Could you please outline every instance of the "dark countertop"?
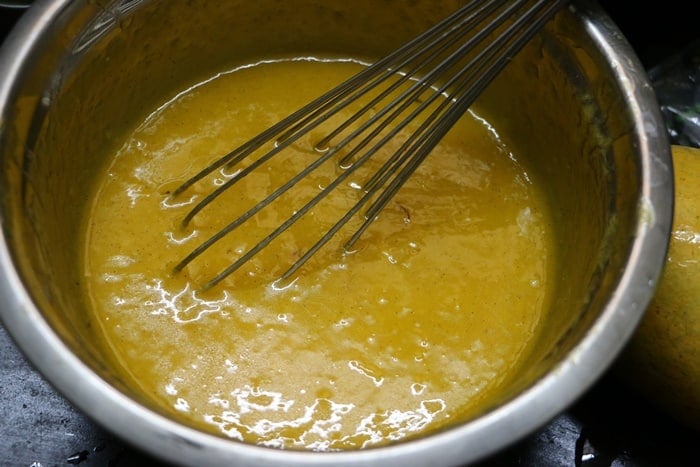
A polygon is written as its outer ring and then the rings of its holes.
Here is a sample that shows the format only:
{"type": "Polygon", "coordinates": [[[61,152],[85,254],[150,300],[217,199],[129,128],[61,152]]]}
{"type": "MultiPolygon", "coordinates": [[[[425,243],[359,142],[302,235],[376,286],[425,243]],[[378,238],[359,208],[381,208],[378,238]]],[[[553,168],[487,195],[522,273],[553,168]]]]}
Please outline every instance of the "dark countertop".
{"type": "MultiPolygon", "coordinates": [[[[670,419],[624,385],[611,372],[606,375],[574,405],[543,428],[512,447],[480,464],[484,467],[507,466],[549,466],[616,467],[699,466],[700,462],[697,446],[700,436],[670,419]]],[[[126,444],[76,410],[45,381],[22,356],[4,330],[0,327],[0,446],[0,465],[44,467],[58,465],[104,466],[159,465],[158,461],[126,444]]],[[[682,10],[682,2],[666,2],[664,10],[658,10],[658,4],[631,6],[626,2],[600,0],[601,4],[610,14],[636,50],[645,67],[650,68],[665,57],[700,37],[696,16],[682,10]]],[[[0,41],[20,16],[21,10],[0,10],[0,41]]]]}

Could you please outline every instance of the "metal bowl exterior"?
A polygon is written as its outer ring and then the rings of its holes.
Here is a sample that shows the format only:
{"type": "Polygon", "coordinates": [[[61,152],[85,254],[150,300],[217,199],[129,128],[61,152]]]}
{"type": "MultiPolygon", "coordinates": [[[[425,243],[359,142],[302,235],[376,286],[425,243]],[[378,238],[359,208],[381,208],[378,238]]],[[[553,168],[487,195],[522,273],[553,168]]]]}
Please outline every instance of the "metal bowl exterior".
{"type": "MultiPolygon", "coordinates": [[[[621,33],[603,12],[590,1],[575,1],[571,7],[605,58],[610,71],[620,89],[635,127],[634,142],[638,152],[641,189],[638,200],[636,228],[628,235],[633,239],[624,270],[598,319],[568,355],[551,371],[512,400],[472,421],[426,437],[385,447],[348,452],[326,453],[282,451],[235,442],[191,429],[151,411],[104,380],[71,351],[42,314],[28,288],[6,228],[0,240],[0,318],[15,342],[41,374],[75,405],[104,427],[134,445],[172,463],[186,465],[312,466],[317,465],[351,466],[380,464],[385,466],[462,465],[477,461],[519,440],[543,425],[574,402],[611,364],[633,332],[653,294],[663,266],[670,233],[673,198],[673,175],[670,152],[665,129],[655,96],[641,65],[621,33]]],[[[68,0],[46,0],[38,2],[27,12],[0,51],[0,157],[9,137],[7,120],[12,114],[18,83],[27,64],[34,62],[60,25],[57,18],[67,14],[78,14],[82,3],[68,0]]],[[[0,210],[3,227],[13,213],[0,210]]],[[[7,188],[0,184],[0,196],[5,197],[7,188]]]]}

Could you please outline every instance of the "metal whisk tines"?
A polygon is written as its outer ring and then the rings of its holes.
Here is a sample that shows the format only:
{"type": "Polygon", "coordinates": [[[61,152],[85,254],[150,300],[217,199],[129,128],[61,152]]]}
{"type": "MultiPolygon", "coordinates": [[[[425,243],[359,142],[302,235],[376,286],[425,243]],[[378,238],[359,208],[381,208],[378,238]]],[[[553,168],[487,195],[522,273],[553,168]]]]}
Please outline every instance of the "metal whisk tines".
{"type": "Polygon", "coordinates": [[[421,35],[219,159],[182,184],[169,196],[177,197],[193,185],[223,167],[234,168],[245,161],[246,165],[191,208],[181,223],[185,226],[224,192],[231,189],[245,177],[284,151],[303,136],[327,122],[348,106],[359,106],[359,110],[328,132],[316,145],[318,156],[304,169],[293,176],[196,248],[174,267],[178,273],[205,251],[264,209],[335,155],[342,170],[338,176],[264,238],[203,285],[203,289],[211,288],[238,269],[306,214],[334,189],[346,182],[349,176],[386,147],[408,124],[418,125],[393,153],[385,157],[379,167],[362,186],[363,194],[351,208],[281,275],[280,280],[288,279],[322,247],[352,218],[364,210],[364,221],[343,245],[346,251],[350,249],[409,177],[500,71],[543,25],[565,4],[566,0],[473,0],[421,35]]]}

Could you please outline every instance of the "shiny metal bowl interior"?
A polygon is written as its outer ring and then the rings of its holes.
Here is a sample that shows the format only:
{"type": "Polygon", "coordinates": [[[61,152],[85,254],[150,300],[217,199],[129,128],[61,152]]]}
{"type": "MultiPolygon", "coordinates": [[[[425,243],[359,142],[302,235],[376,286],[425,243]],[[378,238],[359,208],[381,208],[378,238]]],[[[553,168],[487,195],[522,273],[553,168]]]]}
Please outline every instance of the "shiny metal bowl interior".
{"type": "Polygon", "coordinates": [[[470,463],[503,448],[537,429],[572,403],[606,370],[632,333],[652,295],[664,261],[671,224],[673,189],[670,149],[655,97],[637,58],[614,24],[592,1],[580,0],[564,11],[517,58],[479,100],[483,114],[498,121],[509,142],[531,156],[531,165],[547,183],[555,213],[560,268],[551,312],[525,372],[511,382],[497,403],[477,418],[426,437],[381,448],[339,453],[289,452],[243,444],[200,432],[176,422],[113,372],[111,357],[92,343],[90,324],[80,292],[81,271],[76,262],[81,247],[77,227],[93,175],[104,163],[105,150],[119,140],[127,126],[176,91],[234,63],[271,53],[340,53],[378,56],[401,42],[407,34],[419,32],[460,2],[393,1],[396,16],[375,15],[375,0],[219,1],[180,2],[135,0],[105,1],[48,0],[36,2],[5,43],[0,58],[0,214],[3,223],[0,244],[0,310],[4,325],[31,362],[65,396],[93,419],[129,442],[170,462],[192,464],[314,465],[318,464],[449,465],[470,463]],[[344,15],[346,28],[331,30],[321,21],[310,22],[310,15],[344,15]],[[241,7],[250,12],[245,21],[237,13],[241,7]]]}

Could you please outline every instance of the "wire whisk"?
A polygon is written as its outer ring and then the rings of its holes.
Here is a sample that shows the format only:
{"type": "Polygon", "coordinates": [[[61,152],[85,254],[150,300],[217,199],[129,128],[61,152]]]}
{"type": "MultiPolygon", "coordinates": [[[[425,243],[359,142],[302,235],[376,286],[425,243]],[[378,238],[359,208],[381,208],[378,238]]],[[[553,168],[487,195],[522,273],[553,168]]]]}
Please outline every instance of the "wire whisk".
{"type": "Polygon", "coordinates": [[[246,160],[248,164],[192,207],[181,222],[184,227],[224,192],[304,136],[352,104],[361,108],[316,143],[317,158],[215,234],[204,241],[174,267],[176,274],[216,243],[250,219],[334,156],[338,156],[339,175],[265,237],[203,285],[202,289],[209,289],[237,270],[296,222],[390,142],[412,122],[418,122],[417,127],[362,185],[363,194],[354,205],[279,277],[279,281],[287,280],[336,234],[352,218],[364,209],[364,221],[343,245],[345,251],[349,251],[409,177],[516,53],[566,4],[566,0],[472,0],[445,19],[396,50],[214,162],[180,185],[170,196],[176,198],[198,182],[222,167],[234,167],[246,160]]]}

